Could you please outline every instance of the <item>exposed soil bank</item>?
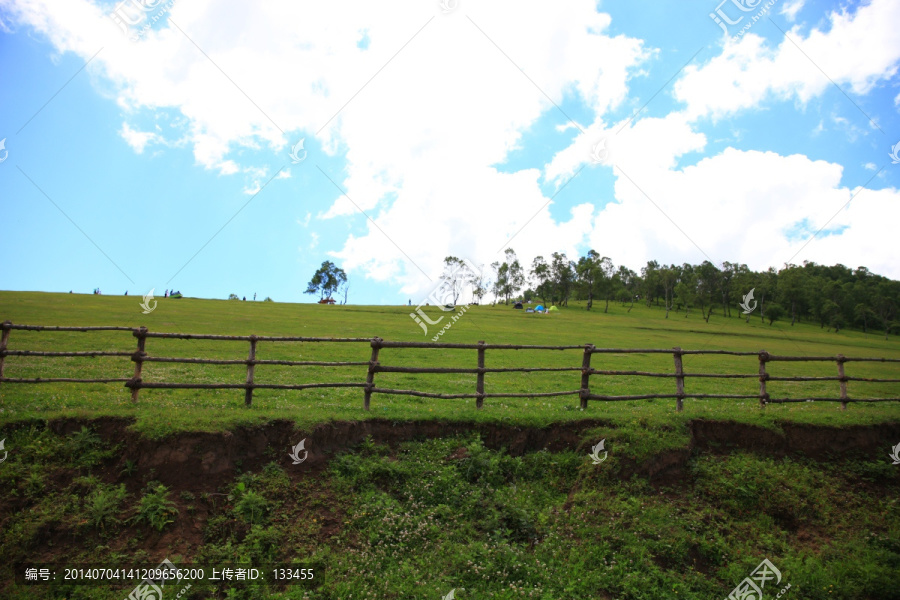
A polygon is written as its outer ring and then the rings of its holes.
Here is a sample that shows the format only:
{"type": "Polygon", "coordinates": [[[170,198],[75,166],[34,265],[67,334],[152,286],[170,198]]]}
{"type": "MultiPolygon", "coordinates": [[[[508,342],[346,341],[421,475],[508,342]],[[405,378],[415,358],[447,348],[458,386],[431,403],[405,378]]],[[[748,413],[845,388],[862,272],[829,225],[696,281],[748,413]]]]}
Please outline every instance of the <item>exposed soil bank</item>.
{"type": "MultiPolygon", "coordinates": [[[[232,478],[237,471],[255,471],[273,460],[287,467],[292,466],[289,449],[305,438],[306,455],[301,473],[312,474],[321,471],[335,454],[350,450],[370,435],[374,442],[396,447],[400,442],[478,432],[487,447],[496,450],[504,448],[513,456],[536,451],[587,451],[596,440],[582,437],[588,429],[616,427],[608,421],[591,419],[554,424],[541,428],[499,424],[433,421],[400,422],[380,419],[322,424],[309,431],[296,430],[291,421],[275,421],[256,427],[240,427],[231,432],[208,433],[179,433],[160,440],[149,440],[128,429],[131,419],[103,418],[94,420],[64,419],[51,421],[48,427],[57,434],[66,435],[87,424],[109,443],[122,444],[122,454],[112,471],[117,472],[130,460],[144,477],[151,469],[153,478],[176,488],[195,486],[202,481],[202,487],[210,489],[232,478]]],[[[857,455],[878,456],[900,441],[900,423],[832,427],[781,422],[782,433],[754,425],[723,421],[694,420],[690,424],[690,442],[685,448],[665,452],[642,462],[626,459],[620,463],[620,475],[627,478],[636,473],[657,483],[671,482],[681,477],[693,451],[728,452],[743,450],[781,457],[791,455],[822,459],[857,455]]]]}
{"type": "Polygon", "coordinates": [[[891,447],[900,442],[900,423],[886,423],[870,425],[853,425],[834,427],[785,422],[779,424],[783,434],[757,426],[730,422],[695,420],[691,422],[691,446],[704,450],[716,451],[740,449],[777,456],[801,455],[820,460],[834,457],[861,456],[876,456],[890,451],[891,447]]]}

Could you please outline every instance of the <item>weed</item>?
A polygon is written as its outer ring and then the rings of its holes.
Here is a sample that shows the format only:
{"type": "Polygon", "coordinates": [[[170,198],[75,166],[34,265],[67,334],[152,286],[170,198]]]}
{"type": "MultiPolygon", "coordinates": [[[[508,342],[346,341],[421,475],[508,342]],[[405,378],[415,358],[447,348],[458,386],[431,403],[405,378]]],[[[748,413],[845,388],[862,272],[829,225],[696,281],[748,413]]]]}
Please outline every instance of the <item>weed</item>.
{"type": "Polygon", "coordinates": [[[173,522],[178,511],[174,503],[169,500],[169,491],[163,484],[156,482],[150,482],[138,504],[135,515],[130,521],[137,523],[144,523],[160,532],[167,525],[173,522]]]}
{"type": "Polygon", "coordinates": [[[85,506],[89,522],[94,527],[103,530],[106,526],[119,523],[118,515],[120,507],[126,496],[126,491],[123,483],[118,486],[101,486],[94,490],[86,500],[85,506]]]}

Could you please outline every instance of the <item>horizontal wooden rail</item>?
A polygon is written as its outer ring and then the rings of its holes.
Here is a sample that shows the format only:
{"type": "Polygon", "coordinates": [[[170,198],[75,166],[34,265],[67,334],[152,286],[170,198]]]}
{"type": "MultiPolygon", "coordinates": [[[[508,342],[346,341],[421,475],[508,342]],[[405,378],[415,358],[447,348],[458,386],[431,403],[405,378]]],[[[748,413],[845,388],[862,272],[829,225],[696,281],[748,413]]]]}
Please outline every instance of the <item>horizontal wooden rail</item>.
{"type": "MultiPolygon", "coordinates": [[[[343,362],[301,361],[245,359],[206,359],[190,358],[168,357],[153,357],[147,356],[140,359],[144,362],[156,362],[198,364],[239,365],[271,365],[294,366],[367,366],[369,361],[343,362]]],[[[124,353],[128,356],[132,356],[135,353],[124,353]]]]}
{"type": "Polygon", "coordinates": [[[126,382],[130,380],[129,378],[97,378],[93,379],[71,378],[16,378],[0,377],[0,383],[88,383],[109,383],[126,382]]]}
{"type": "Polygon", "coordinates": [[[0,356],[32,356],[55,357],[85,357],[108,356],[132,356],[133,352],[127,351],[85,351],[63,352],[49,352],[22,350],[16,351],[4,350],[0,352],[0,356]]]}
{"type": "Polygon", "coordinates": [[[446,343],[387,341],[380,338],[353,338],[286,336],[238,336],[206,334],[151,332],[145,327],[96,326],[84,327],[20,325],[6,321],[0,324],[0,383],[25,384],[50,383],[123,383],[131,392],[132,401],[137,401],[140,389],[197,390],[220,389],[244,390],[245,404],[251,405],[254,390],[295,390],[341,388],[363,388],[364,408],[368,410],[373,393],[439,399],[476,399],[476,408],[481,408],[485,399],[502,398],[544,398],[578,395],[583,409],[591,400],[605,402],[676,398],[676,410],[682,410],[684,399],[757,399],[761,408],[769,404],[824,401],[841,403],[842,408],[854,402],[898,402],[900,398],[859,398],[849,396],[847,382],[900,383],[900,378],[872,378],[847,376],[844,363],[853,362],[900,363],[900,359],[875,357],[815,356],[794,356],[774,355],[764,351],[697,350],[646,348],[598,348],[592,344],[572,345],[544,345],[472,343],[446,343]],[[132,377],[71,378],[67,377],[12,378],[4,376],[4,362],[9,357],[73,357],[78,358],[127,357],[135,364],[132,377]],[[44,351],[7,349],[12,330],[72,332],[128,331],[137,341],[136,351],[44,351]],[[363,344],[370,348],[369,360],[343,361],[257,359],[259,344],[271,343],[340,343],[363,344]],[[144,363],[244,366],[247,370],[244,383],[208,383],[145,381],[142,372],[144,363]],[[147,339],[231,341],[250,343],[246,358],[208,358],[152,356],[146,351],[147,339]],[[485,391],[485,377],[488,373],[560,373],[577,372],[581,382],[579,389],[541,392],[485,391]],[[366,381],[348,382],[263,383],[256,380],[256,366],[319,367],[366,367],[366,381]],[[379,374],[457,374],[476,375],[474,392],[448,393],[378,387],[374,378],[379,374]],[[382,350],[415,349],[472,351],[470,357],[477,360],[477,367],[438,367],[382,365],[379,360],[382,350]],[[558,351],[577,350],[581,352],[581,365],[520,367],[487,366],[487,352],[497,350],[534,351],[558,351]],[[613,395],[593,392],[590,385],[591,376],[675,378],[675,391],[643,394],[613,395]],[[591,364],[593,355],[650,354],[671,355],[674,360],[674,372],[594,368],[591,364]],[[684,371],[683,358],[687,355],[700,356],[707,355],[755,357],[759,373],[692,373],[684,371]],[[772,398],[766,386],[774,382],[828,382],[839,381],[840,395],[834,397],[772,398]],[[685,392],[685,381],[693,379],[755,379],[760,383],[757,394],[689,393],[685,392]],[[769,362],[835,362],[838,374],[829,376],[774,376],[766,370],[769,362]]]}
{"type": "Polygon", "coordinates": [[[477,349],[481,348],[499,350],[582,350],[584,346],[561,345],[563,346],[541,345],[499,344],[485,344],[481,345],[477,344],[449,343],[415,342],[395,342],[383,341],[380,343],[382,348],[430,348],[453,349],[477,349]]]}
{"type": "Polygon", "coordinates": [[[126,387],[133,389],[254,389],[287,389],[296,390],[320,388],[364,388],[366,384],[349,382],[329,383],[291,384],[269,384],[251,383],[229,384],[212,383],[208,384],[200,383],[172,383],[135,381],[131,379],[126,379],[126,387]]]}
{"type": "MultiPolygon", "coordinates": [[[[45,326],[33,325],[15,324],[9,323],[8,329],[15,330],[48,331],[75,331],[79,332],[98,331],[133,331],[134,327],[112,326],[86,326],[82,327],[68,326],[45,326]]],[[[8,328],[4,323],[4,329],[8,328]]]]}
{"type": "Polygon", "coordinates": [[[472,374],[485,373],[528,372],[552,372],[581,371],[581,367],[528,367],[518,368],[514,367],[506,368],[487,368],[425,367],[417,367],[385,366],[379,365],[374,367],[375,372],[396,373],[422,373],[441,374],[464,373],[472,374]]]}
{"type": "Polygon", "coordinates": [[[254,340],[269,342],[311,342],[315,343],[322,342],[345,343],[369,343],[372,338],[344,338],[322,337],[301,337],[279,336],[233,336],[210,334],[193,334],[171,333],[147,332],[144,337],[151,338],[193,340],[241,341],[250,341],[254,340]]]}
{"type": "Polygon", "coordinates": [[[877,402],[889,402],[900,401],[900,398],[848,398],[818,397],[813,397],[811,398],[780,398],[782,399],[772,398],[768,399],[766,403],[783,403],[806,402],[811,402],[815,401],[824,402],[852,402],[856,403],[877,402]]]}

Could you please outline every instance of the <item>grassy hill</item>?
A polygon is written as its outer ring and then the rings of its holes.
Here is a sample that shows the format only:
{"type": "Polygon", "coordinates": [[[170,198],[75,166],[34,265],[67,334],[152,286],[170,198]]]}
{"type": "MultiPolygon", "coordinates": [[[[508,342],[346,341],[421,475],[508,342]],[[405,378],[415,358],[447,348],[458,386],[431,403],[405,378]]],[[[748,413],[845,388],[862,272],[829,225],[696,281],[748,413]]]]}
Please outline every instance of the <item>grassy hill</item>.
{"type": "MultiPolygon", "coordinates": [[[[582,413],[574,396],[545,399],[488,399],[480,412],[471,400],[436,400],[375,394],[369,414],[362,410],[362,389],[290,391],[256,390],[252,407],[244,407],[242,390],[142,390],[136,406],[122,384],[7,384],[0,386],[0,423],[30,418],[115,415],[136,417],[136,428],[154,436],[177,430],[215,430],[277,418],[293,420],[304,427],[331,420],[363,419],[374,416],[396,419],[469,419],[537,424],[589,416],[618,420],[639,414],[671,422],[700,417],[750,419],[760,423],[784,418],[823,423],[865,423],[898,417],[898,404],[854,405],[842,413],[833,402],[769,406],[761,415],[753,400],[686,400],[683,414],[674,413],[674,400],[593,403],[582,413]]],[[[900,358],[900,342],[854,331],[831,332],[809,324],[763,323],[755,316],[749,320],[713,315],[708,324],[697,314],[685,315],[637,305],[631,310],[612,302],[607,313],[574,305],[547,316],[529,314],[503,306],[473,306],[440,338],[442,342],[571,345],[588,343],[607,348],[667,348],[736,350],[777,354],[900,358]]],[[[438,329],[433,325],[427,338],[403,306],[331,306],[193,299],[158,299],[158,308],[147,316],[140,313],[139,298],[66,294],[0,292],[0,319],[26,324],[147,326],[151,331],[235,335],[271,335],[381,338],[394,341],[429,341],[438,329]]],[[[131,377],[134,368],[128,358],[49,358],[7,357],[6,377],[131,377]]],[[[116,350],[133,353],[136,342],[129,332],[11,332],[10,350],[116,350]]],[[[366,344],[259,343],[258,359],[367,361],[371,350],[366,344]]],[[[244,383],[246,367],[144,363],[143,380],[244,383]]],[[[365,381],[366,366],[338,368],[257,366],[255,381],[273,383],[365,381]]],[[[579,389],[578,372],[525,374],[487,373],[486,391],[532,392],[579,389]]],[[[150,355],[246,359],[248,343],[149,339],[146,346],[150,355]]],[[[376,381],[382,387],[469,394],[475,390],[475,375],[378,374],[376,381]]],[[[383,365],[476,367],[474,350],[384,349],[379,357],[383,365]]],[[[488,351],[488,367],[535,366],[581,366],[580,350],[562,351],[488,351]]],[[[618,395],[675,391],[672,379],[593,376],[591,391],[618,395]]],[[[671,354],[594,355],[593,368],[673,372],[671,354]]],[[[684,356],[685,372],[757,372],[756,357],[684,356]]],[[[773,397],[838,396],[838,382],[770,382],[768,391],[773,397]]],[[[757,393],[756,380],[687,379],[686,393],[757,393]]],[[[770,375],[835,376],[835,363],[794,363],[769,364],[770,375]]],[[[897,364],[847,363],[849,376],[897,378],[897,364]]],[[[898,384],[849,383],[850,397],[898,397],[898,384]]]]}
{"type": "MultiPolygon", "coordinates": [[[[781,571],[781,581],[765,586],[765,599],[900,599],[895,579],[900,567],[900,470],[887,455],[900,440],[900,404],[800,403],[759,407],[755,400],[687,399],[680,414],[673,399],[592,403],[582,412],[577,397],[487,399],[479,411],[472,400],[439,400],[375,394],[366,413],[361,389],[256,391],[251,408],[244,405],[243,390],[142,390],[136,405],[122,384],[0,384],[0,434],[10,455],[0,466],[0,597],[16,600],[52,598],[121,599],[137,584],[89,586],[13,584],[13,566],[43,563],[156,566],[166,557],[178,566],[236,564],[258,566],[292,563],[316,569],[315,583],[213,586],[194,581],[179,598],[327,600],[367,598],[473,598],[561,600],[591,598],[632,600],[724,598],[766,558],[781,571]],[[294,465],[287,450],[304,438],[310,459],[294,465]],[[601,439],[605,444],[600,464],[587,456],[601,439]]],[[[765,350],[775,354],[900,357],[898,341],[851,331],[831,332],[809,325],[741,319],[664,313],[660,308],[601,306],[601,311],[572,306],[549,316],[525,314],[505,306],[474,306],[443,335],[440,341],[563,345],[592,343],[599,347],[765,350]]],[[[164,332],[352,337],[429,341],[409,316],[410,307],[329,306],[163,298],[154,312],[143,316],[136,297],[0,292],[0,320],[43,325],[118,325],[164,332]]],[[[4,373],[7,377],[132,376],[130,359],[8,357],[4,373]]],[[[10,350],[135,350],[130,332],[11,332],[10,350]]],[[[256,356],[262,359],[368,361],[370,348],[361,345],[261,343],[256,356]]],[[[149,381],[244,382],[245,367],[147,363],[142,376],[149,381]]],[[[580,373],[486,374],[486,392],[578,389],[580,373]]],[[[148,339],[150,355],[243,359],[248,343],[148,339]]],[[[386,365],[475,367],[474,350],[383,349],[379,360],[386,365]]],[[[474,391],[475,375],[377,374],[378,386],[452,393],[474,391]]],[[[364,381],[366,368],[258,367],[258,382],[364,381]]],[[[487,366],[581,366],[580,350],[487,352],[487,366]]],[[[591,391],[624,394],[675,390],[672,379],[594,376],[591,391]]],[[[593,355],[594,368],[672,372],[672,355],[593,355]]],[[[684,356],[685,372],[756,372],[756,357],[684,356]]],[[[770,382],[772,396],[838,395],[838,383],[828,382],[770,382]]],[[[756,393],[756,380],[689,380],[686,392],[756,393]]],[[[768,366],[772,375],[836,375],[835,363],[778,363],[768,366]]],[[[847,363],[851,376],[898,378],[897,363],[847,363]]],[[[851,397],[898,396],[898,384],[848,383],[851,397]]],[[[163,598],[185,589],[182,581],[163,598]]]]}

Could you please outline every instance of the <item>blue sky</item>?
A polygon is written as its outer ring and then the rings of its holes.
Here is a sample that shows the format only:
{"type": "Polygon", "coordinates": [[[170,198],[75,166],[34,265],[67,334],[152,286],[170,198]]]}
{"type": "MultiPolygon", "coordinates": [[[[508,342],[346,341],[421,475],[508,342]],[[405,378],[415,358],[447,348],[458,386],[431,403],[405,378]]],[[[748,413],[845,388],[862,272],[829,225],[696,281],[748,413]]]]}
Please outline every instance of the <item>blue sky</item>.
{"type": "Polygon", "coordinates": [[[141,14],[129,3],[119,13],[154,26],[133,40],[109,18],[116,4],[86,1],[0,0],[0,173],[0,210],[5,248],[2,289],[143,294],[173,288],[198,297],[245,296],[306,303],[305,284],[322,261],[331,260],[349,272],[351,304],[398,304],[423,299],[440,275],[442,259],[450,253],[487,266],[510,245],[525,263],[561,250],[573,258],[591,248],[637,271],[651,258],[665,263],[738,261],[758,269],[806,260],[860,266],[900,279],[896,234],[900,205],[900,168],[889,155],[900,140],[900,52],[891,25],[900,22],[900,3],[778,0],[737,40],[728,39],[709,13],[727,15],[735,33],[769,4],[755,0],[716,2],[568,2],[556,7],[537,2],[406,2],[387,9],[368,3],[334,6],[327,3],[161,2],[141,14]],[[304,161],[292,163],[291,148],[303,138],[304,161]]]}

